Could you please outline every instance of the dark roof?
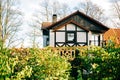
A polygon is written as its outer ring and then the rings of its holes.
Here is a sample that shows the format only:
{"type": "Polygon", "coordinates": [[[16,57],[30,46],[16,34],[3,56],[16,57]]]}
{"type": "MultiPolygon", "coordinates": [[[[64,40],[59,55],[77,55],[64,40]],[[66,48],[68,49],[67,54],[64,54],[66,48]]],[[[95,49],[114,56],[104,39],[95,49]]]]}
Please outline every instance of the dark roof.
{"type": "Polygon", "coordinates": [[[83,27],[75,22],[76,21],[71,20],[62,25],[61,26],[54,28],[54,31],[58,29],[60,28],[59,27],[61,28],[62,27],[63,27],[67,24],[71,23],[78,26],[79,27],[84,30],[88,32],[89,30],[87,28],[83,27]]]}
{"type": "Polygon", "coordinates": [[[51,29],[58,24],[64,21],[73,16],[77,14],[83,16],[85,18],[86,18],[95,24],[96,24],[106,29],[107,31],[109,28],[98,21],[90,17],[83,13],[79,11],[77,11],[69,15],[58,21],[46,27],[42,26],[42,29],[51,29]]]}
{"type": "Polygon", "coordinates": [[[49,27],[47,26],[49,26],[53,23],[49,22],[43,22],[42,25],[42,29],[45,29],[49,27]]]}

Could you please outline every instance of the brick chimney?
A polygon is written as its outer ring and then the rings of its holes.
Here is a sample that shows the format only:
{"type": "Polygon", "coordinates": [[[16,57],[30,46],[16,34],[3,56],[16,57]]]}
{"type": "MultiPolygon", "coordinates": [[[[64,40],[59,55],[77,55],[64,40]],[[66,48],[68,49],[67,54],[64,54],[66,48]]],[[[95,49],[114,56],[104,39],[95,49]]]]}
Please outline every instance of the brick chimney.
{"type": "Polygon", "coordinates": [[[55,14],[54,13],[52,19],[52,23],[58,22],[57,21],[57,15],[55,14]]]}

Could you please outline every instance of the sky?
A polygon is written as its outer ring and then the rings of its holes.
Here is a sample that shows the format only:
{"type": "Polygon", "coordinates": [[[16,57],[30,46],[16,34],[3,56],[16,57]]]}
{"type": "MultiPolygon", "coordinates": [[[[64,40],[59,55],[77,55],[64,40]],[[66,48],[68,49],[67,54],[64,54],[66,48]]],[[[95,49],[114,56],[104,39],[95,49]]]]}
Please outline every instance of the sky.
{"type": "MultiPolygon", "coordinates": [[[[29,42],[30,44],[29,38],[26,34],[28,31],[29,33],[30,28],[28,24],[30,19],[32,18],[32,14],[36,11],[35,10],[39,9],[39,5],[42,0],[19,0],[20,2],[20,6],[19,7],[23,14],[23,25],[21,26],[22,30],[19,34],[21,37],[22,38],[24,38],[24,44],[23,42],[24,46],[25,47],[29,47],[30,46],[29,42]]],[[[97,4],[97,5],[105,10],[105,15],[110,16],[112,16],[111,7],[110,9],[111,6],[111,4],[110,0],[90,0],[94,3],[97,4]]],[[[60,3],[66,3],[72,7],[76,6],[79,1],[85,1],[83,0],[59,0],[60,3]]],[[[39,39],[40,43],[38,44],[42,45],[42,38],[39,39]]]]}
{"type": "MultiPolygon", "coordinates": [[[[21,4],[21,9],[22,7],[23,12],[26,12],[29,13],[27,12],[31,13],[36,9],[39,7],[39,3],[43,1],[41,0],[20,0],[21,4]]],[[[92,2],[98,5],[104,9],[106,10],[110,9],[110,4],[111,6],[110,0],[91,0],[92,2]]],[[[83,2],[86,0],[57,0],[61,3],[67,3],[69,5],[73,5],[71,7],[75,6],[75,4],[76,6],[78,2],[83,1],[83,2]]]]}

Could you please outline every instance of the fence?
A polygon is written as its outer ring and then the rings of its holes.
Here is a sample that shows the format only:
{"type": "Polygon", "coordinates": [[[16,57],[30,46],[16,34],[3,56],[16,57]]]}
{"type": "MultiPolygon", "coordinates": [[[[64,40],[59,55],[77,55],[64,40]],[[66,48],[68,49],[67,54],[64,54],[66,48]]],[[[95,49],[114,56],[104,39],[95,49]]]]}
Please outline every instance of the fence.
{"type": "Polygon", "coordinates": [[[73,60],[75,57],[77,51],[75,47],[68,47],[70,48],[66,47],[56,47],[52,49],[54,52],[59,54],[60,56],[65,57],[71,60],[73,60]]]}

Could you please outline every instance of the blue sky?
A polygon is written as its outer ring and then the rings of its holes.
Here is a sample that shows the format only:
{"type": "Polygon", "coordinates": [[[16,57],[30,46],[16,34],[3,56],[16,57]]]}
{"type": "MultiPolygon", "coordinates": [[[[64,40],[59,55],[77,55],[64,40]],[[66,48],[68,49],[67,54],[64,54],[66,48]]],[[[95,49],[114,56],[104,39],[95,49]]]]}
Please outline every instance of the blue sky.
{"type": "MultiPolygon", "coordinates": [[[[21,4],[20,3],[20,8],[23,13],[23,21],[24,19],[23,23],[24,22],[22,26],[21,25],[22,31],[19,33],[22,39],[23,37],[24,40],[24,47],[26,47],[30,46],[29,42],[30,44],[29,37],[27,37],[26,33],[29,32],[30,28],[28,25],[29,20],[32,18],[32,14],[36,11],[35,10],[39,9],[39,5],[42,0],[19,0],[21,4]]],[[[110,0],[91,0],[91,1],[99,6],[104,9],[107,16],[112,16],[111,7],[110,9],[111,5],[110,0]]],[[[75,7],[73,6],[77,5],[78,2],[83,1],[85,0],[59,0],[60,3],[67,3],[67,4],[72,6],[70,7],[75,7]]],[[[42,45],[42,41],[42,40],[41,37],[39,40],[41,43],[38,44],[42,45]]]]}

